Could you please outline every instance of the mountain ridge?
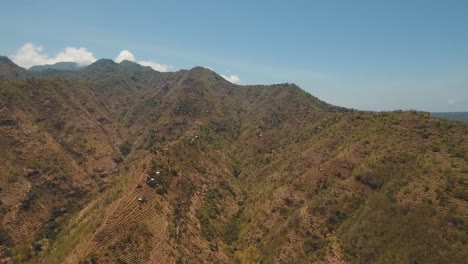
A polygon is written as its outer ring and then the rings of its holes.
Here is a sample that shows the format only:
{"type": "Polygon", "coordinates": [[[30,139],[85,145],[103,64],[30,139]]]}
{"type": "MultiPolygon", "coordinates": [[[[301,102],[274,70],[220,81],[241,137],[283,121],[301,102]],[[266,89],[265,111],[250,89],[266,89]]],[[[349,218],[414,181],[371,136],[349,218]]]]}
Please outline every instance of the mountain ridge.
{"type": "Polygon", "coordinates": [[[39,65],[35,65],[29,68],[28,70],[33,71],[42,71],[50,69],[55,70],[64,70],[73,71],[78,70],[83,67],[81,66],[79,66],[78,63],[74,62],[58,62],[53,64],[39,65]]]}
{"type": "Polygon", "coordinates": [[[4,56],[0,56],[0,72],[1,72],[0,76],[0,80],[4,80],[15,79],[24,78],[27,72],[26,70],[20,67],[11,61],[8,57],[4,56]]]}
{"type": "Polygon", "coordinates": [[[8,80],[0,79],[0,159],[0,189],[0,258],[13,263],[211,263],[386,263],[390,262],[461,263],[466,259],[468,144],[467,124],[429,117],[428,113],[413,111],[391,112],[365,112],[329,105],[293,84],[261,85],[234,85],[203,66],[164,74],[126,62],[118,64],[110,60],[100,60],[91,67],[74,72],[52,71],[14,75],[17,68],[8,64],[9,69],[0,68],[8,80]]]}

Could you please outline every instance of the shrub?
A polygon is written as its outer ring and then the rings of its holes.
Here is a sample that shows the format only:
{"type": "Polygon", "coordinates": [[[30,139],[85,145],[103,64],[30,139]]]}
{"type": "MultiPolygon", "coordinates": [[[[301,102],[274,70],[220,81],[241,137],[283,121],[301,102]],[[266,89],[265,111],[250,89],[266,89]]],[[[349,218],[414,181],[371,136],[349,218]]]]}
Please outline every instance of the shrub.
{"type": "Polygon", "coordinates": [[[123,156],[127,156],[131,151],[131,144],[128,142],[126,141],[122,143],[119,148],[121,153],[123,156]]]}
{"type": "Polygon", "coordinates": [[[465,153],[465,149],[464,149],[461,147],[454,146],[450,146],[448,149],[449,154],[450,153],[452,157],[461,158],[466,160],[465,153]]]}
{"type": "Polygon", "coordinates": [[[123,159],[121,155],[114,155],[112,159],[113,159],[113,161],[117,164],[119,164],[123,162],[123,159]]]}
{"type": "Polygon", "coordinates": [[[468,190],[464,188],[461,188],[456,190],[454,195],[455,195],[456,198],[461,199],[468,202],[468,190]]]}
{"type": "Polygon", "coordinates": [[[156,191],[158,194],[162,195],[167,193],[167,187],[165,185],[161,184],[157,186],[156,191]]]}
{"type": "Polygon", "coordinates": [[[22,202],[20,206],[20,209],[23,210],[30,210],[34,204],[38,197],[35,193],[30,193],[22,202]]]}
{"type": "Polygon", "coordinates": [[[321,249],[325,246],[326,246],[327,242],[325,239],[321,238],[314,234],[305,238],[305,240],[303,246],[304,252],[307,254],[317,251],[321,249]]]}
{"type": "Polygon", "coordinates": [[[2,227],[0,227],[0,245],[11,245],[11,238],[7,230],[2,227]]]}
{"type": "Polygon", "coordinates": [[[368,172],[370,173],[363,173],[355,176],[355,179],[360,182],[370,187],[371,189],[378,190],[384,185],[384,178],[374,173],[368,172]]]}
{"type": "Polygon", "coordinates": [[[197,215],[197,216],[200,222],[201,228],[202,236],[209,241],[211,241],[214,237],[216,232],[210,222],[210,218],[209,213],[202,209],[202,211],[201,209],[197,215]]]}
{"type": "Polygon", "coordinates": [[[51,240],[55,239],[61,228],[61,226],[54,220],[52,220],[45,224],[39,232],[38,235],[39,238],[46,238],[51,240]]]}
{"type": "Polygon", "coordinates": [[[53,124],[53,126],[56,130],[61,131],[63,130],[65,126],[65,122],[60,120],[56,121],[53,124]]]}
{"type": "Polygon", "coordinates": [[[241,171],[239,167],[237,166],[235,166],[233,170],[233,176],[237,178],[241,173],[241,171]]]}
{"type": "Polygon", "coordinates": [[[34,242],[33,248],[36,253],[38,253],[38,252],[42,251],[42,244],[38,242],[36,242],[35,244],[34,242]]]}

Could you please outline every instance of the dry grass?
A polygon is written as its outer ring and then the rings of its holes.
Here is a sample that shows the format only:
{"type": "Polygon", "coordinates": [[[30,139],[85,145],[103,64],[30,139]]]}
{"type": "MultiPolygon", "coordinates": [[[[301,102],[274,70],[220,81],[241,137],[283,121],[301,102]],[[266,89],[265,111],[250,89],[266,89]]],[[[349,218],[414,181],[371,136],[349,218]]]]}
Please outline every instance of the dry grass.
{"type": "Polygon", "coordinates": [[[0,100],[9,112],[0,112],[0,120],[14,118],[0,126],[0,155],[5,161],[0,166],[2,188],[19,190],[16,196],[0,194],[1,201],[10,201],[1,207],[6,213],[1,219],[11,236],[14,257],[22,262],[41,263],[110,261],[124,263],[142,263],[160,261],[167,263],[274,263],[348,262],[365,263],[408,263],[416,261],[462,263],[467,253],[467,211],[466,188],[468,151],[467,124],[430,118],[428,114],[414,111],[379,113],[353,111],[328,105],[291,84],[268,86],[234,86],[209,70],[200,68],[172,73],[156,73],[102,61],[84,71],[60,78],[0,82],[0,100]],[[11,220],[16,216],[26,217],[38,224],[32,226],[11,220]],[[157,177],[156,186],[147,186],[148,177],[157,177]],[[64,207],[68,210],[62,215],[51,217],[54,208],[61,212],[64,207]],[[15,205],[27,205],[28,210],[16,211],[15,205]]]}

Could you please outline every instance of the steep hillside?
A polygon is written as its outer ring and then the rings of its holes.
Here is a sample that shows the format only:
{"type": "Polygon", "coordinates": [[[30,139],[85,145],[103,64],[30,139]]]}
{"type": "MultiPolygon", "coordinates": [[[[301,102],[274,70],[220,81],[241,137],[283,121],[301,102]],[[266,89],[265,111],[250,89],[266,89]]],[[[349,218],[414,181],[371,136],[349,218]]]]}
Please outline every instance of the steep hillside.
{"type": "Polygon", "coordinates": [[[0,156],[2,161],[0,165],[0,185],[1,231],[4,235],[2,244],[7,246],[16,245],[17,250],[30,245],[32,239],[37,241],[53,239],[58,232],[65,215],[80,208],[93,196],[114,182],[119,170],[115,160],[121,159],[118,147],[122,140],[120,125],[115,123],[110,115],[96,99],[94,94],[85,84],[70,80],[46,79],[30,79],[22,81],[2,81],[0,87],[0,156]]]}
{"type": "Polygon", "coordinates": [[[463,123],[436,119],[423,112],[360,112],[330,105],[314,97],[292,84],[265,86],[242,86],[231,84],[212,71],[201,67],[172,73],[161,73],[128,61],[117,64],[109,60],[101,60],[79,71],[46,71],[39,73],[25,72],[17,78],[9,73],[18,70],[8,61],[2,64],[9,77],[0,82],[0,202],[0,257],[14,263],[461,263],[467,258],[468,184],[468,126],[463,123]]]}
{"type": "Polygon", "coordinates": [[[0,56],[0,81],[5,80],[11,80],[24,78],[27,74],[26,70],[18,66],[11,61],[7,57],[3,56],[0,56]]]}

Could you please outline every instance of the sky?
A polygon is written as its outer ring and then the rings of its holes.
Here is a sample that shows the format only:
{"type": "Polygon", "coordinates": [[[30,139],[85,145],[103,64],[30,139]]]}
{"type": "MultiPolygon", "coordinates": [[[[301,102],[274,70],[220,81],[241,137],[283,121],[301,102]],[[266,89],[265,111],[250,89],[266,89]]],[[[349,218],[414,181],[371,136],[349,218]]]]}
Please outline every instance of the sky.
{"type": "Polygon", "coordinates": [[[174,71],[200,66],[212,69],[231,82],[244,85],[253,84],[294,83],[315,96],[332,104],[364,110],[381,110],[412,109],[427,111],[468,111],[468,1],[440,0],[388,0],[260,1],[207,1],[203,0],[191,1],[86,1],[52,1],[17,0],[2,2],[0,21],[0,54],[12,58],[18,65],[27,68],[35,64],[48,64],[60,61],[75,61],[84,66],[102,57],[117,60],[129,59],[160,71],[174,71]]]}

